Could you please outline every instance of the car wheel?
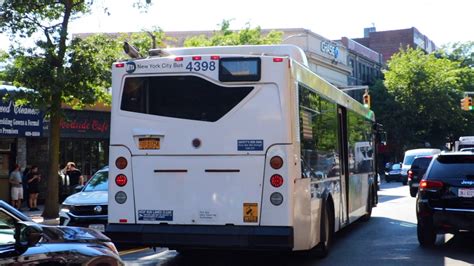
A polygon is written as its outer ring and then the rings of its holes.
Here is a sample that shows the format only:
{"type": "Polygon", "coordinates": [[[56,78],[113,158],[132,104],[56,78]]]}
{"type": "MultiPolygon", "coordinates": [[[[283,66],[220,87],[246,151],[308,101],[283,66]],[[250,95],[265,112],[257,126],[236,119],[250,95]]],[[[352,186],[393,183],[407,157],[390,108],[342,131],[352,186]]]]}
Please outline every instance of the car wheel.
{"type": "Polygon", "coordinates": [[[433,247],[436,241],[436,232],[431,222],[426,222],[418,221],[417,228],[417,235],[419,243],[422,247],[433,247]]]}
{"type": "Polygon", "coordinates": [[[414,188],[410,187],[410,193],[411,197],[416,197],[418,189],[416,188],[414,188]]]}

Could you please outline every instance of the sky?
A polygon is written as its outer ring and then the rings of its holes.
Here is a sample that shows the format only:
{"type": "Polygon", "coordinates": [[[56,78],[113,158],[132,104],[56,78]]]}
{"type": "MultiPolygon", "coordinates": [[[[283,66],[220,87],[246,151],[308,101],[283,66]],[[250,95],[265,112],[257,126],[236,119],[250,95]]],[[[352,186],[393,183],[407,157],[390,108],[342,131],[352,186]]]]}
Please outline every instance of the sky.
{"type": "MultiPolygon", "coordinates": [[[[293,0],[289,1],[275,0],[241,0],[235,1],[201,0],[152,0],[153,4],[145,14],[131,7],[132,0],[100,0],[95,2],[92,14],[84,16],[72,22],[69,33],[99,32],[122,32],[139,31],[157,26],[166,31],[215,30],[219,28],[218,24],[224,19],[231,19],[231,29],[242,29],[248,22],[252,27],[259,26],[266,29],[273,28],[306,28],[329,39],[339,39],[344,36],[351,38],[363,37],[363,28],[375,26],[378,31],[401,29],[415,27],[435,43],[438,47],[444,44],[458,42],[474,41],[474,22],[472,18],[474,7],[474,0],[346,0],[332,1],[310,0],[293,0]],[[103,7],[107,7],[110,15],[104,14],[103,7]]],[[[0,49],[7,49],[9,44],[8,38],[0,33],[0,49]]]]}

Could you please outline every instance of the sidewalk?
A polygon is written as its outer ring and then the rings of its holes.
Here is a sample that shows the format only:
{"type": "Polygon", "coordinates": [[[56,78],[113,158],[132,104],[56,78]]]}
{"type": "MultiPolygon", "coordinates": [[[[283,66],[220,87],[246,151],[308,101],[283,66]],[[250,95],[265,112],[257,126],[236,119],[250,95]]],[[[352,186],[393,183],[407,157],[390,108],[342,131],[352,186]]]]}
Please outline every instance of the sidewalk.
{"type": "Polygon", "coordinates": [[[59,225],[59,218],[54,219],[50,219],[44,220],[42,216],[41,215],[43,211],[44,207],[44,205],[38,205],[38,211],[29,211],[29,209],[24,207],[21,212],[31,218],[34,222],[43,224],[48,225],[59,225]]]}

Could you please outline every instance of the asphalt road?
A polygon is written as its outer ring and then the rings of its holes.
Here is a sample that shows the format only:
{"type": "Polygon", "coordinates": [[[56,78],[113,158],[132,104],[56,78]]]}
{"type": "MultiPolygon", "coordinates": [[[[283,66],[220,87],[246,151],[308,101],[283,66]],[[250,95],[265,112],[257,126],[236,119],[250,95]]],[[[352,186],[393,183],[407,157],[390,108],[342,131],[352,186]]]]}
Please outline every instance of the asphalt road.
{"type": "Polygon", "coordinates": [[[438,235],[436,247],[428,249],[421,248],[418,244],[416,233],[415,199],[410,197],[407,186],[403,186],[399,183],[383,183],[379,192],[379,204],[373,211],[371,219],[367,222],[358,222],[344,229],[336,234],[334,244],[328,257],[321,259],[313,257],[303,253],[287,254],[237,252],[210,252],[188,256],[179,254],[175,251],[164,249],[144,249],[137,251],[131,251],[121,256],[127,265],[273,265],[396,265],[428,265],[433,266],[456,265],[474,265],[474,236],[470,234],[456,236],[448,235],[444,236],[438,235]]]}

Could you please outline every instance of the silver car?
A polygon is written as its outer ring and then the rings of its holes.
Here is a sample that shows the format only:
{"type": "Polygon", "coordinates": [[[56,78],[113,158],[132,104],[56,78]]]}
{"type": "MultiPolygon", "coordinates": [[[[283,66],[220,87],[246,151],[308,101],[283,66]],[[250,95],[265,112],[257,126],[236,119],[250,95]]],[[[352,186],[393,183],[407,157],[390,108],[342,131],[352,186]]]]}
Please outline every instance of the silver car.
{"type": "Polygon", "coordinates": [[[104,167],[104,168],[96,172],[93,176],[80,191],[66,198],[61,207],[59,215],[60,217],[60,225],[80,226],[92,228],[102,232],[104,232],[107,223],[108,203],[108,167],[104,167]]]}

